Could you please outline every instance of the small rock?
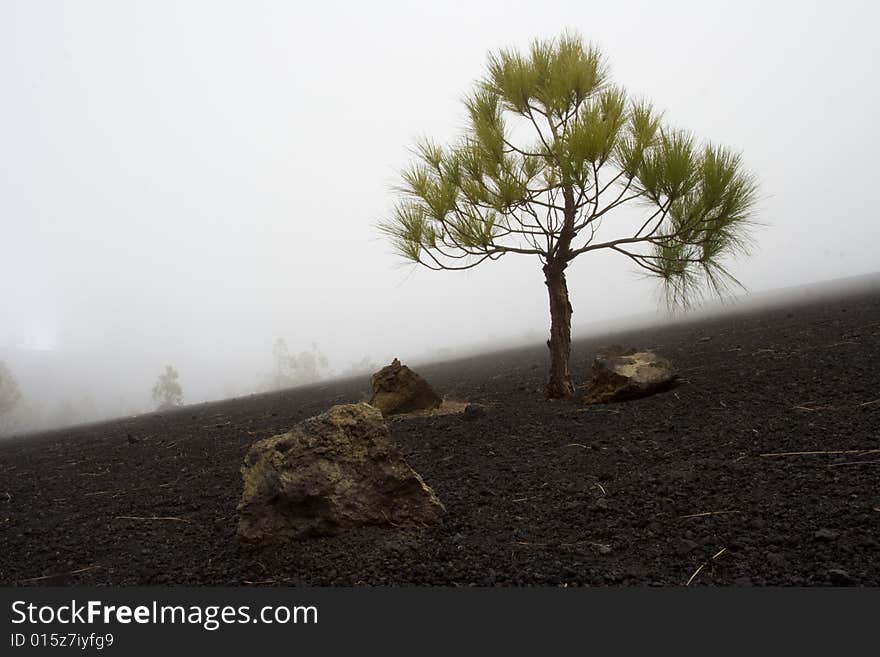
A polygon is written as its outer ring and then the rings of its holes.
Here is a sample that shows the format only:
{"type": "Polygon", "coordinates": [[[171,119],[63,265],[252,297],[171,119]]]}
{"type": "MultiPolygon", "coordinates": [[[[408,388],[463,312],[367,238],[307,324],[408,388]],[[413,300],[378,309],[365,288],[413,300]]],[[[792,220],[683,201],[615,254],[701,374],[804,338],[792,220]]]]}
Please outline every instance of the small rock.
{"type": "Polygon", "coordinates": [[[777,553],[772,552],[768,552],[765,557],[766,562],[774,567],[781,568],[786,565],[786,559],[781,555],[777,553]]]}
{"type": "Polygon", "coordinates": [[[686,539],[679,539],[674,543],[674,548],[676,552],[679,556],[685,556],[693,551],[698,548],[698,544],[692,540],[686,539]]]}
{"type": "Polygon", "coordinates": [[[856,584],[856,581],[846,570],[838,568],[830,569],[826,572],[827,579],[833,584],[837,586],[851,586],[856,584]]]}
{"type": "Polygon", "coordinates": [[[601,349],[597,352],[592,365],[592,377],[585,401],[592,404],[624,401],[650,395],[669,388],[676,382],[677,374],[669,361],[651,352],[624,348],[617,345],[601,349]]]}
{"type": "Polygon", "coordinates": [[[380,410],[383,416],[387,416],[415,411],[438,408],[443,401],[424,379],[395,358],[392,363],[372,375],[371,380],[373,395],[369,403],[380,410]]]}
{"type": "Polygon", "coordinates": [[[598,552],[603,555],[607,555],[612,553],[613,549],[612,551],[611,545],[603,544],[598,547],[598,552]]]}
{"type": "Polygon", "coordinates": [[[730,542],[730,548],[734,550],[741,550],[749,548],[753,543],[752,539],[745,535],[733,537],[730,542]]]}
{"type": "Polygon", "coordinates": [[[836,539],[839,534],[835,531],[827,528],[823,528],[818,530],[814,533],[814,538],[825,541],[831,541],[836,539]]]}
{"type": "Polygon", "coordinates": [[[608,502],[606,498],[605,497],[601,497],[596,500],[595,504],[597,508],[604,510],[608,510],[608,502]]]}
{"type": "Polygon", "coordinates": [[[480,404],[470,403],[465,408],[463,414],[464,419],[469,420],[475,420],[485,416],[487,411],[486,407],[480,404]]]}

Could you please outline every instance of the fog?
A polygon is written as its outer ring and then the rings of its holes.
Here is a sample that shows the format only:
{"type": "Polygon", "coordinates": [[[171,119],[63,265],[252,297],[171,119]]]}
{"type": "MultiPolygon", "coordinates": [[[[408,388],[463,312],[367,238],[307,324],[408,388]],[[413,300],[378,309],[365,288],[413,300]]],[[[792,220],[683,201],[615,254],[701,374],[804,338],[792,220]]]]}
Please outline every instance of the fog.
{"type": "MultiPolygon", "coordinates": [[[[19,430],[153,410],[150,390],[167,363],[177,368],[187,404],[252,393],[273,367],[272,345],[282,337],[293,354],[315,348],[329,360],[324,377],[398,358],[415,361],[448,356],[468,346],[543,340],[549,321],[545,288],[537,259],[513,255],[466,272],[434,272],[401,263],[373,226],[392,208],[398,172],[410,159],[410,146],[423,134],[447,144],[458,136],[464,123],[463,96],[483,73],[487,52],[575,29],[602,48],[617,83],[655,103],[674,124],[742,152],[745,164],[762,183],[753,256],[728,263],[732,272],[754,293],[877,271],[878,220],[873,200],[879,145],[877,4],[864,2],[625,2],[335,3],[179,1],[125,2],[7,0],[0,5],[0,353],[18,380],[23,402],[19,430]]],[[[576,326],[632,316],[665,317],[656,282],[644,279],[621,255],[590,253],[574,262],[568,274],[576,326]]]]}

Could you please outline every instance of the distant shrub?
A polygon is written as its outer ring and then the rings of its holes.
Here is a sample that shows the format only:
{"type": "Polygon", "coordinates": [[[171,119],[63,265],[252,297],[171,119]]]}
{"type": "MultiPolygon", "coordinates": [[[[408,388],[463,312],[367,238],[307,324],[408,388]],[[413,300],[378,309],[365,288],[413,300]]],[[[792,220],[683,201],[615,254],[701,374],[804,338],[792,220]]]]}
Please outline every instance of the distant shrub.
{"type": "Polygon", "coordinates": [[[319,351],[317,345],[313,343],[311,349],[294,355],[290,354],[287,342],[282,338],[278,338],[274,343],[272,352],[274,364],[274,371],[262,377],[259,387],[261,391],[267,391],[314,383],[321,380],[328,369],[328,360],[324,354],[319,351]]]}
{"type": "Polygon", "coordinates": [[[13,420],[11,414],[21,399],[21,395],[17,381],[5,362],[0,361],[0,434],[4,433],[12,428],[13,420]]]}
{"type": "Polygon", "coordinates": [[[65,399],[56,404],[49,412],[47,416],[47,426],[53,428],[63,427],[77,424],[83,420],[81,415],[69,400],[65,399]]]}
{"type": "Polygon", "coordinates": [[[0,361],[0,416],[8,413],[13,409],[21,398],[21,396],[16,379],[4,361],[0,361]]]}
{"type": "Polygon", "coordinates": [[[152,389],[152,397],[158,408],[162,409],[180,406],[183,400],[182,388],[178,381],[179,374],[171,365],[167,365],[165,370],[159,377],[157,382],[152,389]]]}
{"type": "Polygon", "coordinates": [[[368,356],[364,356],[360,361],[350,363],[348,367],[340,373],[343,376],[353,376],[376,372],[380,367],[368,356]]]}

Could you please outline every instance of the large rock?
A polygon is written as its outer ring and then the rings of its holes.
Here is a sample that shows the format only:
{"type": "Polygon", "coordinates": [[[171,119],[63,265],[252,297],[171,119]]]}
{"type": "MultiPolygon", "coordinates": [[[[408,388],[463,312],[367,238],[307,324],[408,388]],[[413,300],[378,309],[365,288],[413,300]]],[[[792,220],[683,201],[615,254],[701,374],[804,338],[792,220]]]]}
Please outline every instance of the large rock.
{"type": "Polygon", "coordinates": [[[434,493],[410,467],[392,442],[381,414],[376,408],[362,403],[334,406],[324,413],[299,423],[287,433],[259,441],[250,447],[241,470],[244,480],[244,487],[239,506],[238,537],[247,542],[270,542],[277,539],[307,537],[312,535],[331,534],[341,529],[368,524],[393,525],[419,525],[436,522],[445,514],[445,509],[434,493]]]}
{"type": "Polygon", "coordinates": [[[603,403],[623,401],[646,396],[670,388],[678,377],[670,362],[652,352],[616,346],[601,348],[595,356],[592,366],[592,379],[589,385],[586,398],[587,403],[603,403]]]}
{"type": "Polygon", "coordinates": [[[440,407],[442,400],[424,379],[395,358],[392,363],[372,375],[371,380],[373,395],[369,403],[379,409],[386,416],[417,411],[434,409],[440,407]]]}

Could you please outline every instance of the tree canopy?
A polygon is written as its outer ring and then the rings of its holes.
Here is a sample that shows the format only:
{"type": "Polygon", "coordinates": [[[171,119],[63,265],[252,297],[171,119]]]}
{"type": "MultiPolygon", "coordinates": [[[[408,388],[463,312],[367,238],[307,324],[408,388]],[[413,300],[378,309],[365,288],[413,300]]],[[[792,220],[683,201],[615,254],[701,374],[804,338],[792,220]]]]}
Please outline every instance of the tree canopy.
{"type": "Polygon", "coordinates": [[[416,145],[414,163],[403,172],[399,200],[390,219],[379,223],[402,257],[434,269],[466,269],[511,253],[536,256],[543,262],[566,263],[589,251],[612,249],[666,284],[671,303],[685,303],[701,292],[701,281],[720,292],[735,280],[724,264],[724,257],[745,250],[757,186],[754,177],[742,168],[739,154],[716,144],[699,142],[691,133],[670,126],[648,101],[633,98],[622,87],[612,83],[604,56],[574,33],[565,33],[560,38],[534,41],[526,54],[506,49],[489,56],[486,74],[465,101],[469,126],[459,141],[445,148],[426,138],[416,145]],[[624,205],[640,206],[645,216],[635,225],[612,222],[612,211],[624,205]]]}

